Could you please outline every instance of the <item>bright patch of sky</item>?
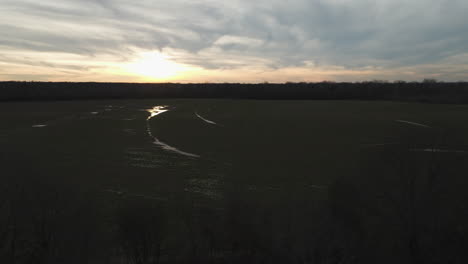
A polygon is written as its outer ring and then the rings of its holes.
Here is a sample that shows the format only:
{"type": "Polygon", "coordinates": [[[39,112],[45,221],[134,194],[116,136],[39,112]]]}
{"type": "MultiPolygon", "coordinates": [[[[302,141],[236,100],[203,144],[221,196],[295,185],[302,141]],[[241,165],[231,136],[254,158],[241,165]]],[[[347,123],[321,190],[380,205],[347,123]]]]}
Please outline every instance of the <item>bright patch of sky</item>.
{"type": "Polygon", "coordinates": [[[462,0],[274,0],[231,0],[227,1],[201,0],[142,0],[138,1],[122,0],[0,0],[0,80],[93,81],[163,81],[186,82],[251,82],[320,81],[324,80],[353,81],[378,79],[397,80],[420,80],[424,78],[434,78],[447,81],[468,80],[468,1],[462,0]]]}

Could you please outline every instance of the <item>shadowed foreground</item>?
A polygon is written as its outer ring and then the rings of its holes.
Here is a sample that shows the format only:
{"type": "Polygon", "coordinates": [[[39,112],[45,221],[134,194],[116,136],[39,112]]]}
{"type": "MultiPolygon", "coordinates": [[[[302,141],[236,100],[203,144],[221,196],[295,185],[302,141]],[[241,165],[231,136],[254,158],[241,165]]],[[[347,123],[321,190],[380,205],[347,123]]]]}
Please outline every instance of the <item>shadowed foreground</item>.
{"type": "Polygon", "coordinates": [[[143,100],[0,103],[0,162],[1,166],[0,205],[0,263],[131,263],[135,264],[158,263],[466,263],[468,259],[468,202],[467,187],[468,141],[467,108],[460,105],[434,105],[386,102],[187,100],[143,100]]]}

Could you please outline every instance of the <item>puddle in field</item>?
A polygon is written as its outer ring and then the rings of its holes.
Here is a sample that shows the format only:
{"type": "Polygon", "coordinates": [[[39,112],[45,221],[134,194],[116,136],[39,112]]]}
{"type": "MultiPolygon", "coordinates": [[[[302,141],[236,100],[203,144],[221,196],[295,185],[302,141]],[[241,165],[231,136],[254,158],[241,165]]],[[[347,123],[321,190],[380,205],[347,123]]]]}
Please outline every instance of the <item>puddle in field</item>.
{"type": "Polygon", "coordinates": [[[443,149],[425,148],[423,149],[412,149],[409,151],[420,152],[424,152],[441,153],[468,153],[468,151],[462,150],[457,150],[443,149]]]}
{"type": "Polygon", "coordinates": [[[92,115],[96,115],[100,113],[98,112],[91,112],[92,115]]]}
{"type": "Polygon", "coordinates": [[[199,155],[186,152],[180,150],[165,143],[159,140],[155,137],[154,138],[153,136],[154,140],[153,144],[160,146],[162,149],[175,153],[189,157],[193,158],[197,158],[201,157],[199,155]]]}
{"type": "Polygon", "coordinates": [[[152,139],[153,137],[153,144],[160,146],[162,149],[171,152],[181,155],[193,158],[198,158],[201,156],[191,153],[180,150],[161,141],[153,135],[149,122],[150,120],[156,116],[166,112],[169,111],[168,106],[156,106],[151,109],[146,110],[150,115],[147,119],[147,133],[152,139]]]}
{"type": "Polygon", "coordinates": [[[45,124],[38,124],[36,125],[32,125],[33,128],[40,128],[47,127],[47,125],[45,124]]]}
{"type": "Polygon", "coordinates": [[[195,111],[195,115],[200,119],[205,122],[209,124],[216,125],[217,125],[217,123],[213,121],[207,119],[201,116],[196,112],[195,111]]]}
{"type": "Polygon", "coordinates": [[[165,112],[169,111],[168,106],[156,106],[151,109],[149,109],[146,111],[150,113],[150,116],[146,119],[149,120],[154,117],[165,112]]]}
{"type": "Polygon", "coordinates": [[[119,108],[112,105],[107,105],[105,106],[104,107],[104,111],[114,111],[112,110],[117,109],[119,108]]]}
{"type": "Polygon", "coordinates": [[[404,120],[395,120],[396,122],[403,123],[411,125],[416,126],[427,128],[431,128],[430,126],[423,124],[415,122],[404,120]]]}

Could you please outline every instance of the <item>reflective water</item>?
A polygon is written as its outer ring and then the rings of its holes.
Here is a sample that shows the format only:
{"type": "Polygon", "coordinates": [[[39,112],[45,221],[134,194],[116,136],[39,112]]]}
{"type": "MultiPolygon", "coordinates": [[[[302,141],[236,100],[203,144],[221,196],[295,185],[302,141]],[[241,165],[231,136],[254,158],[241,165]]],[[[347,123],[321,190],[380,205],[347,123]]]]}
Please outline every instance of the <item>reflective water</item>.
{"type": "Polygon", "coordinates": [[[426,148],[422,149],[411,149],[411,151],[421,152],[425,152],[442,153],[466,153],[468,152],[463,150],[459,150],[441,149],[429,148],[426,148]]]}
{"type": "Polygon", "coordinates": [[[154,117],[165,112],[169,111],[168,106],[156,106],[151,109],[147,109],[147,113],[148,111],[150,114],[150,116],[146,119],[149,120],[154,117]]]}
{"type": "Polygon", "coordinates": [[[196,112],[195,111],[195,115],[200,119],[205,122],[209,124],[216,125],[217,125],[217,123],[213,121],[207,119],[201,116],[196,112]]]}
{"type": "Polygon", "coordinates": [[[153,138],[153,144],[160,146],[162,149],[171,152],[185,156],[193,158],[197,158],[201,157],[199,155],[183,151],[176,148],[161,141],[152,133],[149,121],[156,116],[166,112],[169,111],[168,106],[156,106],[151,109],[146,110],[150,113],[150,115],[147,119],[147,134],[151,137],[153,138]]]}
{"type": "Polygon", "coordinates": [[[423,127],[427,128],[431,128],[430,126],[423,124],[410,121],[404,120],[394,120],[397,122],[403,123],[411,125],[423,127]]]}
{"type": "Polygon", "coordinates": [[[195,158],[199,158],[200,156],[196,154],[194,154],[180,150],[163,142],[159,140],[155,137],[154,138],[153,136],[154,140],[153,144],[160,146],[163,149],[171,152],[189,157],[195,158]]]}

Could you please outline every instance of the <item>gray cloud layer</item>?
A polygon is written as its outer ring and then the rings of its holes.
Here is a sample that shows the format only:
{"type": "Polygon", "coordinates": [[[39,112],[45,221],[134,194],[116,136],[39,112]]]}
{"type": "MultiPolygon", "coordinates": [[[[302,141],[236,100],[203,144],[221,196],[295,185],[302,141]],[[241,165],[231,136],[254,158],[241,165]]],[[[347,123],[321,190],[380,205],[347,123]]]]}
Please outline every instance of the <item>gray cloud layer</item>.
{"type": "MultiPolygon", "coordinates": [[[[241,69],[252,65],[264,69],[279,69],[291,67],[305,67],[312,62],[315,67],[335,67],[348,70],[374,69],[374,74],[365,78],[380,77],[378,71],[382,71],[382,77],[398,78],[397,73],[404,71],[414,71],[438,76],[442,79],[466,78],[468,43],[468,2],[464,0],[370,0],[231,0],[227,1],[201,0],[138,0],[44,0],[40,1],[24,0],[0,0],[0,55],[0,62],[54,67],[62,67],[36,58],[33,53],[63,53],[92,57],[113,56],[114,61],[126,61],[131,59],[135,48],[143,50],[158,50],[169,49],[177,51],[174,59],[181,63],[189,64],[212,70],[241,69]],[[8,54],[13,51],[27,51],[30,56],[26,58],[8,54]],[[461,66],[457,68],[450,68],[453,63],[461,66]],[[440,65],[433,68],[427,65],[440,65]]],[[[85,72],[88,66],[61,65],[66,69],[85,72]]],[[[345,80],[337,74],[330,77],[345,80]]]]}

